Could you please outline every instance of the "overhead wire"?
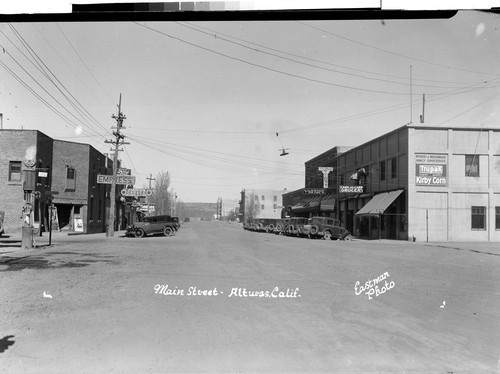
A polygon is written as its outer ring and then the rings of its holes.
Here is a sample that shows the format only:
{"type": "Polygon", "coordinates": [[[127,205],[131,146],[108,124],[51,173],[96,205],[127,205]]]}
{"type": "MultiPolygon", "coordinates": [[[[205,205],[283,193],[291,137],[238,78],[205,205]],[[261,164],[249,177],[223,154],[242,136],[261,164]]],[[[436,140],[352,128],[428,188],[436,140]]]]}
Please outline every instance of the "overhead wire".
{"type": "Polygon", "coordinates": [[[110,95],[107,91],[101,84],[89,68],[87,64],[85,62],[64,31],[56,21],[56,25],[72,49],[78,57],[80,61],[84,66],[87,71],[97,84],[103,91],[112,102],[113,100],[110,95]]]}
{"type": "MultiPolygon", "coordinates": [[[[233,41],[224,37],[221,37],[219,33],[214,32],[214,34],[201,30],[207,28],[201,28],[190,26],[180,22],[174,22],[177,24],[186,28],[214,37],[217,41],[221,40],[229,43],[234,44],[253,51],[256,52],[272,56],[299,64],[318,69],[359,78],[399,85],[408,86],[408,82],[398,82],[391,80],[372,77],[326,68],[309,63],[302,62],[288,57],[281,56],[277,54],[264,51],[254,47],[250,47],[241,43],[233,41]]],[[[455,86],[440,86],[428,84],[419,84],[415,83],[412,85],[416,87],[437,88],[455,88],[455,86]]],[[[258,44],[259,47],[264,48],[281,53],[290,55],[307,60],[312,60],[304,57],[270,48],[258,44]]],[[[244,41],[245,42],[256,46],[257,44],[244,41]]],[[[232,37],[230,37],[242,41],[244,40],[232,37]]],[[[331,66],[335,64],[327,63],[331,66]]],[[[319,60],[313,60],[316,62],[319,60]]]]}
{"type": "MultiPolygon", "coordinates": [[[[35,63],[39,66],[41,70],[46,77],[66,99],[71,106],[84,118],[86,117],[91,119],[101,130],[107,131],[107,129],[98,122],[83,106],[71,93],[44,62],[29,44],[15,28],[11,23],[9,25],[15,34],[24,46],[28,51],[32,57],[35,63]],[[69,95],[71,99],[68,96],[59,86],[61,86],[69,95]],[[55,83],[51,76],[56,80],[58,84],[55,83]],[[45,68],[50,74],[50,75],[43,69],[45,68]]],[[[89,126],[93,128],[93,124],[89,126]]],[[[100,133],[97,131],[95,132],[98,134],[100,133]]]]}
{"type": "MultiPolygon", "coordinates": [[[[261,161],[269,164],[269,159],[265,159],[251,158],[244,156],[203,149],[187,146],[183,146],[166,142],[155,141],[144,137],[136,136],[128,137],[135,141],[145,143],[149,146],[154,147],[158,147],[158,149],[167,148],[171,151],[183,152],[189,155],[201,157],[204,161],[207,159],[233,164],[239,166],[243,166],[251,168],[255,168],[257,166],[262,169],[272,171],[283,171],[288,172],[285,170],[265,165],[259,165],[254,161],[261,161]],[[227,156],[235,158],[242,158],[246,160],[250,160],[255,162],[247,162],[229,159],[227,156]]],[[[289,163],[287,164],[294,165],[289,163]]]]}
{"type": "MultiPolygon", "coordinates": [[[[197,165],[197,166],[201,165],[227,172],[242,171],[242,168],[246,168],[250,170],[251,175],[255,176],[256,170],[259,176],[270,175],[276,175],[276,173],[280,173],[290,175],[301,175],[301,172],[294,172],[287,170],[254,163],[240,161],[224,157],[211,155],[210,153],[221,153],[219,152],[203,150],[208,152],[205,153],[196,152],[165,145],[165,142],[153,142],[149,140],[142,140],[132,136],[133,141],[148,148],[197,165]],[[224,164],[234,165],[239,167],[236,169],[228,169],[224,164]]],[[[269,160],[265,160],[264,161],[269,162],[269,160]]]]}
{"type": "MultiPolygon", "coordinates": [[[[11,69],[3,62],[0,63],[7,71],[31,93],[45,105],[55,113],[62,119],[69,124],[71,124],[76,130],[79,126],[74,120],[79,122],[83,125],[87,125],[79,118],[67,108],[46,89],[32,74],[27,71],[25,67],[20,64],[15,57],[11,55],[6,48],[0,45],[5,53],[32,79],[35,83],[63,109],[71,116],[75,119],[72,120],[65,115],[58,109],[46,100],[23,80],[22,78],[11,69]]],[[[100,134],[93,129],[95,136],[100,134]]]]}
{"type": "Polygon", "coordinates": [[[233,56],[220,52],[214,50],[189,41],[145,25],[138,22],[133,22],[137,25],[149,30],[170,38],[217,55],[249,65],[255,67],[287,76],[296,78],[307,81],[326,85],[341,88],[358,91],[391,95],[407,96],[408,92],[400,92],[379,90],[373,89],[363,88],[340,84],[312,78],[297,74],[286,72],[285,71],[249,61],[238,57],[233,56]]]}
{"type": "MultiPolygon", "coordinates": [[[[220,39],[220,35],[223,35],[232,39],[240,41],[248,44],[253,45],[287,55],[295,57],[309,61],[317,62],[322,64],[329,65],[337,67],[348,70],[356,71],[369,74],[386,77],[399,79],[407,81],[409,77],[405,76],[402,76],[387,74],[360,69],[353,68],[353,67],[336,64],[330,63],[332,62],[312,58],[299,55],[288,52],[274,48],[257,43],[251,42],[225,33],[201,26],[197,24],[194,26],[202,30],[206,30],[213,33],[215,38],[220,39]]],[[[445,83],[462,84],[469,84],[476,83],[478,82],[462,81],[447,81],[436,79],[430,79],[414,78],[414,81],[445,83]]],[[[175,22],[181,24],[192,24],[194,23],[188,22],[175,22]]]]}
{"type": "Polygon", "coordinates": [[[301,21],[294,21],[312,29],[314,29],[341,39],[357,44],[377,50],[382,52],[400,57],[414,61],[417,61],[426,64],[455,70],[483,75],[492,76],[498,77],[500,75],[489,73],[481,72],[473,70],[465,69],[448,65],[431,62],[423,59],[405,55],[400,53],[388,50],[365,43],[340,35],[334,33],[324,29],[310,25],[311,24],[301,21]]]}

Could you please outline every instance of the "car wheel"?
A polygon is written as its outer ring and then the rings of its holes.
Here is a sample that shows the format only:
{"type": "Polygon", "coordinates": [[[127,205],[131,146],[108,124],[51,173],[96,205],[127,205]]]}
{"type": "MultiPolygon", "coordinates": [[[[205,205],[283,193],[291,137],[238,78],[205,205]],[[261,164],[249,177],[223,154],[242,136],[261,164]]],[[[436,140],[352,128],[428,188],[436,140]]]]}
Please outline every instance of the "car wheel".
{"type": "Polygon", "coordinates": [[[172,228],[168,226],[166,227],[165,227],[163,232],[164,236],[172,236],[174,232],[172,228]]]}
{"type": "Polygon", "coordinates": [[[349,234],[345,236],[344,239],[344,240],[348,241],[352,241],[353,239],[352,235],[350,234],[349,234]]]}
{"type": "Polygon", "coordinates": [[[316,235],[318,233],[318,229],[319,230],[317,225],[312,225],[310,229],[310,233],[313,235],[316,235]]]}
{"type": "Polygon", "coordinates": [[[323,235],[323,239],[326,240],[331,240],[331,233],[329,231],[325,231],[323,235]]]}
{"type": "Polygon", "coordinates": [[[135,237],[141,238],[145,236],[145,233],[143,229],[137,229],[135,232],[135,237]]]}

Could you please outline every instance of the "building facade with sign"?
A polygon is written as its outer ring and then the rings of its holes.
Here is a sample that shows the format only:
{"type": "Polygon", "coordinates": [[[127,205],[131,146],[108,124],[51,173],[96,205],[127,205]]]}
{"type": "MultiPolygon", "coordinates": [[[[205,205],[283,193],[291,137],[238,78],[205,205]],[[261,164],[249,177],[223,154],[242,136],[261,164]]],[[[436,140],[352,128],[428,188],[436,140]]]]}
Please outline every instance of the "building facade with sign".
{"type": "MultiPolygon", "coordinates": [[[[112,174],[112,163],[108,157],[87,144],[52,139],[38,130],[10,130],[0,130],[0,210],[5,210],[5,234],[20,232],[24,222],[22,217],[26,203],[26,197],[23,186],[26,182],[26,173],[31,171],[35,174],[31,218],[35,228],[40,228],[40,232],[48,230],[51,213],[52,217],[53,229],[87,233],[105,232],[109,210],[110,186],[97,183],[97,174],[112,174]],[[53,209],[49,209],[50,203],[54,204],[53,209]]],[[[117,186],[117,217],[123,217],[123,206],[119,200],[119,190],[124,186],[117,186]]],[[[118,222],[116,228],[123,226],[123,222],[118,222]]]]}
{"type": "MultiPolygon", "coordinates": [[[[110,185],[97,183],[97,175],[107,173],[112,174],[111,161],[91,146],[87,144],[57,140],[53,140],[52,183],[52,190],[58,193],[53,196],[53,203],[57,210],[59,228],[75,232],[90,233],[105,232],[109,210],[110,185]]],[[[120,217],[121,210],[117,208],[116,217],[120,217]]]]}
{"type": "Polygon", "coordinates": [[[425,241],[500,241],[500,128],[434,126],[419,124],[409,124],[339,154],[332,159],[328,152],[314,158],[314,165],[306,176],[306,188],[284,195],[284,203],[289,210],[290,215],[310,216],[315,215],[330,215],[340,219],[343,225],[357,237],[425,241]],[[319,188],[322,171],[319,167],[334,167],[328,175],[328,188],[311,198],[302,192],[312,187],[319,188]],[[331,213],[322,210],[324,196],[328,196],[328,201],[333,208],[331,213]],[[316,167],[316,177],[307,177],[313,174],[316,167]]]}
{"type": "Polygon", "coordinates": [[[353,147],[337,146],[305,162],[305,188],[300,189],[283,194],[283,217],[304,217],[323,216],[334,217],[338,211],[336,204],[337,192],[338,185],[336,179],[338,156],[352,148],[353,147]]]}
{"type": "Polygon", "coordinates": [[[451,128],[442,127],[410,126],[408,130],[409,144],[408,212],[409,232],[410,237],[420,241],[500,241],[500,129],[483,127],[451,128]]]}

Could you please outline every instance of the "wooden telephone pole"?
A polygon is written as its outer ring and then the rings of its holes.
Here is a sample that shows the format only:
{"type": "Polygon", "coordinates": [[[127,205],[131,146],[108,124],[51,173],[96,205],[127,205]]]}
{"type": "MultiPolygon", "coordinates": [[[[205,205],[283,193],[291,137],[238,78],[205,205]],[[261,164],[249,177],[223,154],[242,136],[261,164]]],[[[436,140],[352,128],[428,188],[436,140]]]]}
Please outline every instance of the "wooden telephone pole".
{"type": "Polygon", "coordinates": [[[109,143],[115,146],[110,150],[114,152],[113,161],[113,175],[111,187],[109,219],[108,224],[108,228],[106,236],[114,236],[115,209],[116,199],[116,180],[117,174],[118,152],[124,150],[119,148],[121,146],[129,143],[122,140],[126,137],[120,133],[120,129],[126,129],[123,126],[123,120],[127,118],[125,117],[121,111],[121,93],[120,95],[118,107],[118,116],[112,115],[112,118],[116,120],[117,124],[116,127],[111,127],[117,131],[113,131],[113,135],[115,136],[115,140],[106,140],[105,143],[109,143]]]}

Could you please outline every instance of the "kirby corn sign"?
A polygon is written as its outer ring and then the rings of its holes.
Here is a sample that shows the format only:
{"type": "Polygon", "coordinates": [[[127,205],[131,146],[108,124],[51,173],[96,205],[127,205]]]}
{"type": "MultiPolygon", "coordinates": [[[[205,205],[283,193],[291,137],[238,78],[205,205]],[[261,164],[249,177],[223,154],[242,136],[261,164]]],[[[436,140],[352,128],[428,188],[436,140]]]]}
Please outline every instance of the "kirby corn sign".
{"type": "Polygon", "coordinates": [[[416,154],[416,176],[415,183],[419,186],[438,186],[447,187],[447,173],[448,155],[438,154],[416,154]]]}

